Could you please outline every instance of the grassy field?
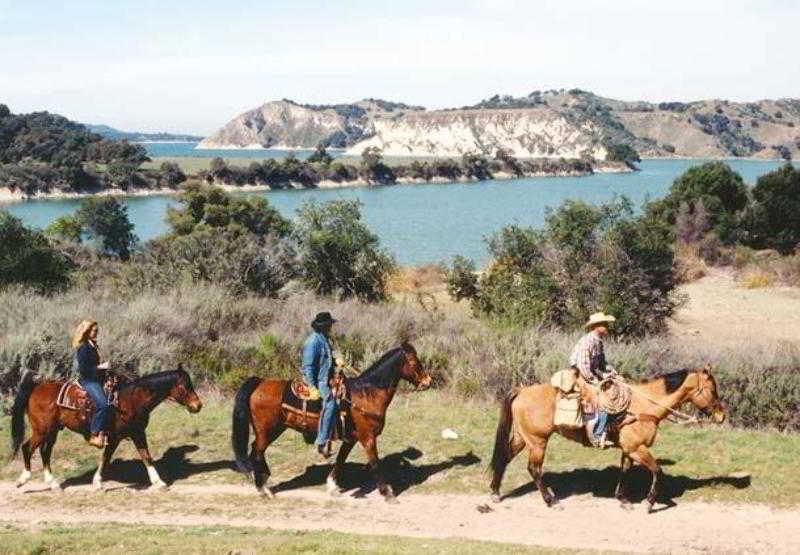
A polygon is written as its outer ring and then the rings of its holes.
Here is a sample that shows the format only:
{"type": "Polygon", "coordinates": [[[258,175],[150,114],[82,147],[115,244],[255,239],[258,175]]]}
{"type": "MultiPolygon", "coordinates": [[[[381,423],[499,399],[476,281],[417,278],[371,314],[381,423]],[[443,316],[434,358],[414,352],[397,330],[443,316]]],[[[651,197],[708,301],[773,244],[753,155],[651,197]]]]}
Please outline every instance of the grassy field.
{"type": "MultiPolygon", "coordinates": [[[[464,400],[434,391],[400,395],[389,409],[387,427],[378,444],[389,477],[397,493],[487,493],[489,477],[487,469],[498,411],[491,403],[464,400]],[[451,428],[459,434],[458,440],[441,439],[441,429],[451,428]]],[[[683,427],[665,424],[653,449],[667,475],[664,488],[666,498],[734,502],[757,502],[780,506],[800,506],[800,483],[793,479],[800,450],[800,435],[763,431],[742,431],[719,426],[683,427]]],[[[149,428],[150,445],[163,478],[169,483],[205,485],[242,482],[241,476],[232,471],[229,435],[231,401],[207,392],[203,411],[191,416],[181,407],[170,403],[156,409],[149,428]]],[[[546,481],[560,497],[584,494],[610,498],[617,474],[619,451],[586,449],[557,437],[550,443],[545,466],[546,481]]],[[[272,483],[278,491],[309,487],[322,489],[327,471],[297,433],[289,431],[266,451],[273,474],[272,483]]],[[[54,451],[54,471],[66,486],[90,483],[97,455],[78,435],[63,431],[54,451]]],[[[130,442],[122,445],[108,477],[113,480],[146,484],[147,478],[130,442]]],[[[361,450],[355,449],[342,479],[344,487],[355,487],[369,480],[361,450]]],[[[510,465],[503,491],[531,489],[523,455],[510,465]]],[[[636,469],[631,477],[631,493],[634,500],[643,497],[648,475],[636,469]]],[[[13,482],[21,468],[19,459],[0,470],[0,479],[13,482]]],[[[0,434],[8,434],[9,418],[0,419],[0,434]]],[[[6,444],[0,454],[7,460],[6,444]]]]}
{"type": "Polygon", "coordinates": [[[423,552],[436,554],[455,553],[467,555],[488,553],[507,554],[538,553],[542,554],[581,553],[581,551],[534,548],[505,544],[454,539],[443,540],[394,537],[374,537],[334,532],[283,532],[255,529],[227,527],[176,527],[105,525],[70,527],[45,525],[34,529],[5,525],[0,527],[0,552],[17,554],[70,553],[119,553],[123,551],[142,553],[186,553],[189,544],[191,553],[266,553],[277,554],[322,552],[336,554],[365,553],[387,554],[423,552]]]}

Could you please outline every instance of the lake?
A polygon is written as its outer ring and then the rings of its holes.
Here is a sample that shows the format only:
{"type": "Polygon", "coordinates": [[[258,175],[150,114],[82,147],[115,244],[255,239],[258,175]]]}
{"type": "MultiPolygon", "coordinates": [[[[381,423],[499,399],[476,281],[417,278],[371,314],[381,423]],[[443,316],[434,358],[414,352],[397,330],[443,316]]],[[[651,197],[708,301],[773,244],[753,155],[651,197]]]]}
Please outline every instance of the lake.
{"type": "MultiPolygon", "coordinates": [[[[541,226],[547,208],[557,206],[567,199],[578,199],[595,204],[606,202],[618,195],[626,195],[638,207],[646,200],[663,196],[676,176],[704,160],[645,160],[640,165],[642,171],[625,174],[598,174],[582,177],[551,177],[469,183],[405,185],[366,188],[289,190],[252,193],[266,196],[272,205],[287,217],[293,217],[298,206],[309,200],[355,199],[361,201],[364,221],[380,238],[383,245],[405,266],[449,261],[457,254],[471,257],[481,264],[489,259],[485,238],[508,224],[541,226]]],[[[126,200],[137,235],[144,241],[168,231],[164,218],[167,207],[176,204],[171,197],[134,197],[126,200]]],[[[56,218],[74,211],[80,202],[76,200],[34,200],[4,206],[30,226],[45,227],[56,218]]],[[[781,166],[779,161],[729,160],[728,164],[751,184],[761,175],[781,166]]],[[[239,157],[261,158],[286,155],[279,151],[207,151],[230,157],[233,152],[239,157]]],[[[153,156],[179,156],[180,149],[167,154],[163,145],[147,145],[153,156]]],[[[184,145],[183,152],[195,154],[202,151],[194,151],[184,145]]]]}

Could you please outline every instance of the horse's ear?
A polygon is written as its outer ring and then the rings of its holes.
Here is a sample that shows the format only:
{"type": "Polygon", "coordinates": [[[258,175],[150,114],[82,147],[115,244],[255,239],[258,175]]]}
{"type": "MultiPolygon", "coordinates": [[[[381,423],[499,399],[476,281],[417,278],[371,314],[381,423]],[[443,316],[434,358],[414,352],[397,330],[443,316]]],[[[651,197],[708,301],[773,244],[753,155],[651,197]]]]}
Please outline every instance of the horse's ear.
{"type": "Polygon", "coordinates": [[[710,361],[706,361],[705,365],[703,367],[702,372],[706,374],[710,374],[710,373],[713,368],[713,367],[710,361]]]}
{"type": "Polygon", "coordinates": [[[177,370],[180,371],[184,371],[184,366],[183,362],[179,362],[177,370]]]}

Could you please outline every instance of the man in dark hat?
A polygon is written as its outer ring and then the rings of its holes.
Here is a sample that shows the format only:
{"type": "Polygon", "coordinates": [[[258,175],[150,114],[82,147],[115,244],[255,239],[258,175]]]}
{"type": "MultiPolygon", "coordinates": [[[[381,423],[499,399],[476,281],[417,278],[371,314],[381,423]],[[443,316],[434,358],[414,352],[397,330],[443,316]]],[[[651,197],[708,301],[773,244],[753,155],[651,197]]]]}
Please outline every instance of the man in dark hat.
{"type": "Polygon", "coordinates": [[[316,442],[318,452],[326,458],[331,455],[327,447],[332,434],[336,418],[336,401],[333,395],[329,384],[329,380],[334,369],[334,361],[329,339],[332,326],[336,321],[329,312],[319,312],[311,324],[313,331],[304,343],[302,358],[302,371],[306,385],[318,391],[322,401],[322,408],[320,416],[319,431],[316,442]]]}

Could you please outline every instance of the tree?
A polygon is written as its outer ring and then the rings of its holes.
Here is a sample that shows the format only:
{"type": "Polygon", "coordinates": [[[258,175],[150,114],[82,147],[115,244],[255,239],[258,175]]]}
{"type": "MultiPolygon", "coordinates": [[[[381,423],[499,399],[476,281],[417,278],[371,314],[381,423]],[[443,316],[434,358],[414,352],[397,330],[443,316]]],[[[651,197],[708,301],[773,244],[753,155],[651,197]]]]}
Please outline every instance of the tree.
{"type": "Polygon", "coordinates": [[[19,219],[0,209],[0,288],[17,283],[31,286],[43,290],[51,290],[63,287],[68,283],[69,273],[72,268],[70,260],[52,247],[43,233],[26,228],[19,219]]]}
{"type": "Polygon", "coordinates": [[[362,152],[362,165],[364,177],[369,181],[375,182],[381,184],[390,184],[396,182],[396,177],[391,168],[384,163],[381,149],[373,146],[365,148],[362,152]]]}
{"type": "Polygon", "coordinates": [[[133,231],[134,227],[128,217],[127,206],[113,197],[94,197],[84,200],[75,215],[76,220],[81,224],[82,228],[90,238],[100,245],[101,249],[107,253],[117,256],[122,260],[128,260],[132,251],[138,240],[133,231]]]}
{"type": "Polygon", "coordinates": [[[641,159],[637,151],[631,146],[627,144],[611,143],[606,143],[605,147],[607,151],[606,160],[623,162],[631,168],[635,168],[635,163],[641,162],[641,159]]]}
{"type": "Polygon", "coordinates": [[[336,295],[341,298],[354,297],[367,301],[378,301],[386,298],[386,282],[388,275],[396,269],[394,259],[380,247],[378,238],[362,223],[360,210],[361,204],[357,201],[336,201],[320,204],[312,201],[302,205],[298,212],[295,234],[300,247],[300,262],[303,279],[317,293],[325,295],[336,295]]]}
{"type": "Polygon", "coordinates": [[[236,232],[248,232],[260,236],[272,234],[285,237],[291,230],[291,224],[262,196],[232,196],[219,188],[194,181],[186,184],[177,198],[180,204],[180,208],[169,208],[167,214],[167,220],[175,235],[186,235],[192,233],[197,229],[223,228],[236,232]]]}
{"type": "Polygon", "coordinates": [[[160,169],[161,174],[160,179],[161,185],[170,188],[174,188],[186,180],[186,176],[178,164],[170,161],[166,161],[161,164],[160,169]]]}
{"type": "Polygon", "coordinates": [[[328,166],[333,160],[333,158],[327,151],[323,144],[319,144],[316,148],[315,152],[308,157],[307,161],[311,163],[318,163],[324,166],[328,166]]]}
{"type": "Polygon", "coordinates": [[[794,252],[800,244],[800,169],[796,169],[789,163],[780,168],[760,177],[752,191],[753,201],[744,218],[744,226],[747,232],[747,243],[756,248],[772,248],[784,253],[794,252]]]}

